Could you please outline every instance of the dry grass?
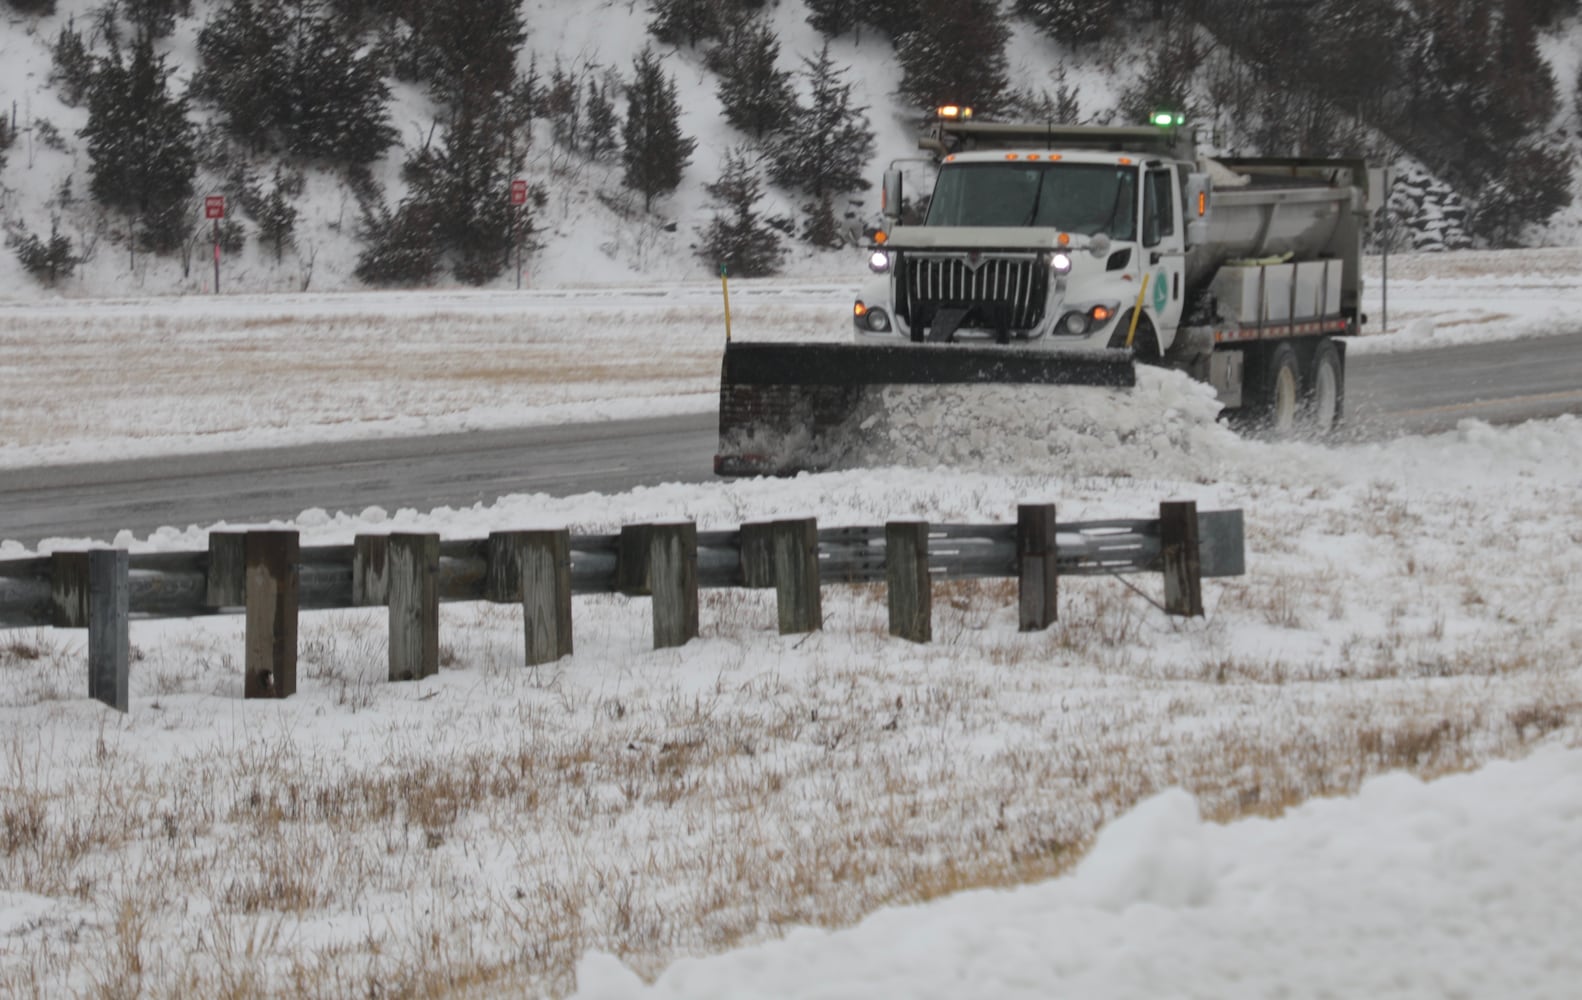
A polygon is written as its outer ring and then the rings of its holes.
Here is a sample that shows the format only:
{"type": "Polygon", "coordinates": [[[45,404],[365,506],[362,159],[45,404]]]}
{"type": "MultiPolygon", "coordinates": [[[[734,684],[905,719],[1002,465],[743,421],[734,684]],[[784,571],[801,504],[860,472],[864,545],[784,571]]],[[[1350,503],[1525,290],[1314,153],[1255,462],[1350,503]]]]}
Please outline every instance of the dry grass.
{"type": "MultiPolygon", "coordinates": [[[[74,705],[10,739],[0,785],[0,881],[80,913],[70,938],[48,922],[21,935],[0,970],[0,992],[53,994],[62,986],[93,996],[270,995],[501,996],[567,993],[575,960],[590,947],[611,951],[650,974],[681,953],[720,950],[800,924],[845,926],[880,906],[929,900],[968,888],[1013,886],[1068,871],[1103,822],[1170,784],[1190,789],[1213,820],[1278,813],[1314,796],[1351,794],[1367,776],[1402,768],[1429,778],[1582,732],[1577,678],[1548,669],[1537,645],[1517,643],[1505,662],[1444,663],[1430,685],[1401,670],[1361,684],[1318,665],[1228,651],[1222,623],[1165,621],[1141,595],[1104,579],[1064,581],[1061,623],[1044,634],[1016,633],[1014,588],[1001,581],[941,585],[935,593],[936,643],[918,647],[889,640],[879,588],[827,591],[825,633],[776,639],[772,593],[706,592],[704,642],[719,666],[712,681],[678,669],[686,653],[620,653],[632,666],[609,674],[598,664],[641,641],[644,611],[619,598],[581,599],[577,619],[603,622],[604,637],[581,634],[577,663],[531,671],[509,665],[519,626],[507,608],[446,606],[446,633],[454,662],[429,689],[385,684],[377,615],[339,612],[304,619],[302,693],[277,711],[223,702],[206,695],[233,668],[221,625],[148,656],[191,663],[158,683],[161,708],[46,759],[44,732],[80,730],[74,705]],[[149,754],[149,738],[166,725],[184,733],[173,756],[149,754]],[[1483,679],[1504,678],[1494,698],[1483,679]]],[[[44,642],[22,639],[29,671],[40,671],[51,655],[44,642]]],[[[1222,609],[1251,591],[1236,581],[1214,596],[1222,609]]],[[[1255,622],[1292,597],[1235,610],[1255,622]]]]}

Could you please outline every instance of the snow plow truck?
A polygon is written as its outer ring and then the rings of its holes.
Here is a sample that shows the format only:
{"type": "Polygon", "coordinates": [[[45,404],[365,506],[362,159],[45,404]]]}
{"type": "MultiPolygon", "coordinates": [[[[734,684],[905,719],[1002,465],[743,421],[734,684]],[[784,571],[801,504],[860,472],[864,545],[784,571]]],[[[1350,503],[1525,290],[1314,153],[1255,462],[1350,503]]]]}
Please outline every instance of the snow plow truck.
{"type": "Polygon", "coordinates": [[[1129,388],[1138,362],[1176,367],[1213,386],[1228,418],[1277,436],[1327,434],[1343,417],[1345,337],[1361,330],[1361,246],[1368,216],[1368,168],[1357,159],[1219,158],[1200,155],[1195,138],[1177,113],[1161,113],[1143,128],[974,122],[969,109],[943,107],[920,141],[938,172],[922,216],[903,221],[902,173],[893,164],[883,182],[884,225],[868,249],[869,277],[853,306],[853,343],[727,343],[722,371],[717,475],[786,474],[826,467],[885,386],[967,383],[1129,388]]]}

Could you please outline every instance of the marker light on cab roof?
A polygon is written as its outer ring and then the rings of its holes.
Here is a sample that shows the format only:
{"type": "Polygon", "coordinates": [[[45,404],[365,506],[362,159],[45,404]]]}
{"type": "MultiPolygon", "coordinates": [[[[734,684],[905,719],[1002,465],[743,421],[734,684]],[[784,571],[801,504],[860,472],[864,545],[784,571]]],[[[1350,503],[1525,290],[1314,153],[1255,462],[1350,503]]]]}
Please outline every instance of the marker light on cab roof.
{"type": "Polygon", "coordinates": [[[970,119],[974,111],[969,107],[957,105],[944,105],[938,107],[936,111],[939,117],[945,119],[957,119],[961,120],[970,119]]]}

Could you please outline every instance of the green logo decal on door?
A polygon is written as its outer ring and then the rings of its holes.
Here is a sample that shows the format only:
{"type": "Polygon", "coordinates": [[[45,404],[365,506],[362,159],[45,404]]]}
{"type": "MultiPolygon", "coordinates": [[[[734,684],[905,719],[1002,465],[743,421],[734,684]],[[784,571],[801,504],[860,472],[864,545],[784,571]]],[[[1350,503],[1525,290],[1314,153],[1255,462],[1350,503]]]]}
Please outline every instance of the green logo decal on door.
{"type": "Polygon", "coordinates": [[[1169,279],[1166,271],[1162,270],[1155,277],[1153,293],[1153,305],[1156,313],[1163,313],[1167,308],[1169,301],[1169,279]]]}

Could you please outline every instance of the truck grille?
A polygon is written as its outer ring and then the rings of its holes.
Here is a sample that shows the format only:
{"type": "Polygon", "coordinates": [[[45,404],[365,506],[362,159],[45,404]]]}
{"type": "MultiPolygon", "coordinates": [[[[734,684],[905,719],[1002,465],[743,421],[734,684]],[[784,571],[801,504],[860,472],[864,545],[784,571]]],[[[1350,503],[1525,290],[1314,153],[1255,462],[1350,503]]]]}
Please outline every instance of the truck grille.
{"type": "Polygon", "coordinates": [[[902,253],[897,263],[898,307],[917,337],[941,308],[970,310],[963,327],[1010,332],[1031,330],[1042,321],[1048,292],[1049,273],[1037,254],[983,254],[974,265],[967,253],[916,254],[902,253]]]}

